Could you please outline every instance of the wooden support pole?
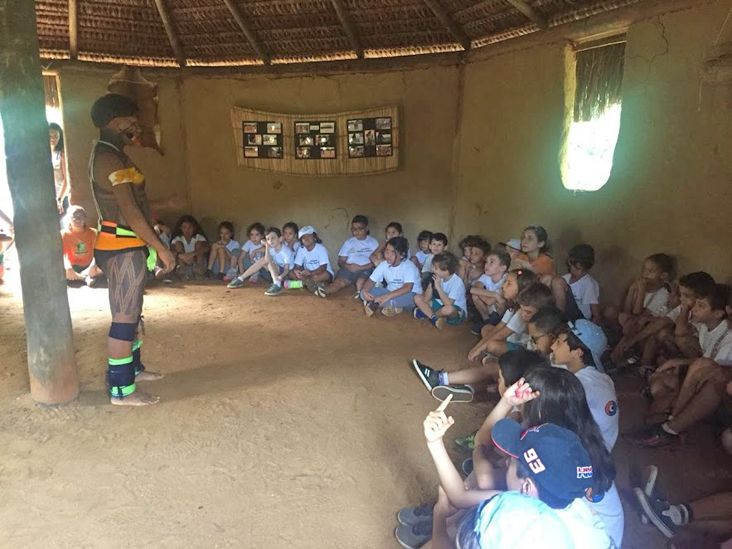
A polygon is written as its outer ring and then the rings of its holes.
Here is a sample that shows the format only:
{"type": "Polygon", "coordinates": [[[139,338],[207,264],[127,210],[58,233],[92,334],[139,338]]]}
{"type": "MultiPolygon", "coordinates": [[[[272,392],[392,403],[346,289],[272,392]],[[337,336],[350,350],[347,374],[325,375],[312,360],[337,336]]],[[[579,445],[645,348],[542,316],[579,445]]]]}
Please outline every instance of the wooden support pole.
{"type": "Polygon", "coordinates": [[[511,5],[533,22],[541,29],[543,30],[548,28],[548,21],[524,0],[507,0],[511,5]]]}
{"type": "Polygon", "coordinates": [[[15,214],[14,221],[23,298],[31,397],[41,404],[59,404],[73,400],[78,394],[78,381],[72,337],[72,330],[61,251],[61,241],[55,197],[54,179],[48,142],[48,127],[45,115],[45,98],[36,25],[35,3],[24,0],[0,0],[0,115],[3,121],[7,174],[15,214]]]}
{"type": "Polygon", "coordinates": [[[359,59],[363,59],[364,55],[363,48],[356,32],[348,17],[345,7],[342,2],[342,0],[331,0],[332,4],[343,29],[349,40],[354,51],[359,59]]]}
{"type": "Polygon", "coordinates": [[[452,35],[456,41],[462,45],[463,49],[467,51],[470,50],[471,42],[460,26],[449,16],[443,7],[439,4],[439,0],[424,0],[425,3],[452,35]]]}
{"type": "Polygon", "coordinates": [[[161,19],[172,49],[180,67],[186,67],[186,57],[177,35],[174,30],[173,26],[166,7],[163,0],[155,0],[155,4],[161,19]]]}
{"type": "Polygon", "coordinates": [[[271,56],[262,47],[245,20],[234,0],[223,0],[235,21],[245,36],[258,57],[267,65],[271,65],[271,56]]]}
{"type": "Polygon", "coordinates": [[[70,59],[74,60],[78,58],[78,23],[77,0],[68,0],[69,38],[69,45],[70,59]]]}

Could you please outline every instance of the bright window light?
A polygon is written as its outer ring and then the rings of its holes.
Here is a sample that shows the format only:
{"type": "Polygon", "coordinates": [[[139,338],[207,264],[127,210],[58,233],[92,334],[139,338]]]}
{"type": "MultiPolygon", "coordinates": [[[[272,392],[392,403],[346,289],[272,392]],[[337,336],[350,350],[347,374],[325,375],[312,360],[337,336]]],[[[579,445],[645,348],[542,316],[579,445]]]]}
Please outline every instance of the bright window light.
{"type": "Polygon", "coordinates": [[[596,191],[605,185],[609,179],[613,163],[613,157],[619,134],[621,113],[621,103],[616,103],[609,106],[600,114],[587,121],[573,121],[570,125],[564,158],[561,167],[562,180],[565,187],[570,190],[585,191],[596,191]]]}

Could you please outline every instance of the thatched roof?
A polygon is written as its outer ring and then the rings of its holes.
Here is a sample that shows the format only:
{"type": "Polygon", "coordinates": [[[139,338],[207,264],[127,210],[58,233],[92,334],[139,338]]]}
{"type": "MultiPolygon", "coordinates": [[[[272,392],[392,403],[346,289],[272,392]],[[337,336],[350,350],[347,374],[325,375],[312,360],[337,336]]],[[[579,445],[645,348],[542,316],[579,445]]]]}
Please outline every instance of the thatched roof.
{"type": "Polygon", "coordinates": [[[68,58],[90,61],[162,66],[232,66],[388,57],[467,50],[535,32],[635,3],[640,0],[35,0],[42,57],[51,59],[68,58]]]}

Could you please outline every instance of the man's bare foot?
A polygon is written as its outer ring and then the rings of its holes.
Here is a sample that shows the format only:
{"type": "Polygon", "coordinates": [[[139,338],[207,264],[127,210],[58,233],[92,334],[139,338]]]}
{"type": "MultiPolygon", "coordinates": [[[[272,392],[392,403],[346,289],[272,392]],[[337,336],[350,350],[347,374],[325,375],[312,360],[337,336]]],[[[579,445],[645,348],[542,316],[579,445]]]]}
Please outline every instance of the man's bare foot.
{"type": "Polygon", "coordinates": [[[161,379],[164,377],[164,374],[145,370],[136,375],[135,381],[153,381],[161,379]]]}
{"type": "Polygon", "coordinates": [[[159,396],[147,394],[141,391],[136,391],[130,395],[123,398],[116,398],[114,397],[110,398],[111,404],[121,406],[142,406],[153,405],[159,402],[160,398],[159,396]]]}

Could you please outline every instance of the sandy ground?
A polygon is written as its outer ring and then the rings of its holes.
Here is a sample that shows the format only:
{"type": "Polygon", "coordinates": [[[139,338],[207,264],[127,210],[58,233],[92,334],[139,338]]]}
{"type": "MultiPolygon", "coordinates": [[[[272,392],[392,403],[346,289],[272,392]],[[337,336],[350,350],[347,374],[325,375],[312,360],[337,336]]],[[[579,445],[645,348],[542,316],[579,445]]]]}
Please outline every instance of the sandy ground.
{"type": "MultiPolygon", "coordinates": [[[[421,434],[421,420],[436,404],[407,365],[414,355],[434,365],[454,367],[464,364],[464,356],[473,339],[466,327],[438,332],[409,318],[365,318],[358,303],[345,294],[324,302],[302,291],[268,299],[257,286],[231,292],[216,284],[149,288],[145,305],[147,335],[142,354],[148,369],[163,371],[167,378],[145,386],[163,397],[159,405],[143,409],[111,407],[105,398],[103,380],[108,315],[105,289],[69,290],[82,392],[77,402],[58,408],[38,408],[28,396],[24,327],[14,272],[0,289],[0,422],[0,547],[106,547],[397,548],[393,535],[397,509],[432,498],[437,478],[421,434]]],[[[633,451],[620,442],[616,450],[620,487],[624,490],[643,465],[654,462],[661,466],[660,486],[673,498],[696,496],[732,487],[732,468],[706,428],[680,451],[633,451]]],[[[640,526],[629,493],[623,493],[626,506],[626,548],[664,547],[665,541],[652,527],[640,526]]],[[[475,429],[492,405],[488,401],[449,407],[457,422],[448,439],[475,429]]],[[[632,382],[618,384],[625,430],[637,424],[642,403],[632,382]]]]}

